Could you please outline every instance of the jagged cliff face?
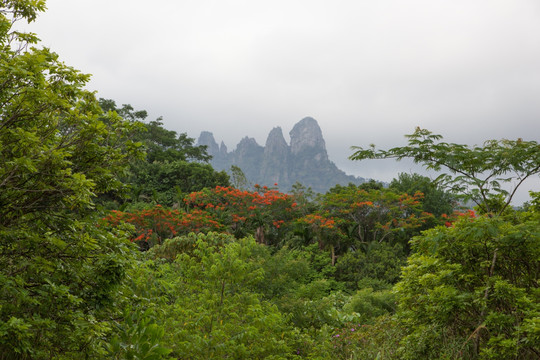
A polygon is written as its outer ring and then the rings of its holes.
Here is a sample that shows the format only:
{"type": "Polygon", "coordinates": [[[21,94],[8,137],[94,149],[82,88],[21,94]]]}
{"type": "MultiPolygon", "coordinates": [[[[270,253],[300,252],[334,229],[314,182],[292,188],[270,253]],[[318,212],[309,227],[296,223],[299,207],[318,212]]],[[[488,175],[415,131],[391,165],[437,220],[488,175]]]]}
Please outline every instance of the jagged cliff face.
{"type": "Polygon", "coordinates": [[[279,127],[275,127],[269,134],[265,145],[260,175],[260,179],[265,179],[270,184],[278,183],[279,184],[290,184],[289,174],[290,175],[289,163],[291,151],[283,136],[282,129],[279,127]]]}
{"type": "Polygon", "coordinates": [[[208,154],[212,156],[211,165],[217,170],[229,170],[231,163],[231,157],[227,150],[227,148],[223,142],[218,146],[217,142],[216,142],[212,133],[207,131],[203,131],[200,135],[198,141],[198,145],[203,145],[207,146],[207,150],[208,154]]]}
{"type": "Polygon", "coordinates": [[[316,120],[310,117],[306,117],[296,124],[290,132],[291,142],[290,148],[293,155],[297,156],[306,152],[314,154],[318,161],[323,161],[328,160],[327,152],[321,130],[316,120]]]}
{"type": "Polygon", "coordinates": [[[198,144],[207,146],[207,152],[210,154],[216,154],[220,152],[220,149],[212,133],[207,131],[203,131],[200,135],[198,140],[198,144]]]}
{"type": "Polygon", "coordinates": [[[208,132],[202,132],[198,140],[198,145],[207,145],[209,154],[213,156],[211,165],[218,170],[230,170],[231,165],[235,165],[241,168],[249,181],[263,185],[272,185],[277,182],[281,190],[288,191],[294,183],[299,182],[317,192],[325,192],[330,188],[337,184],[345,185],[351,182],[358,184],[364,182],[364,178],[357,178],[346,174],[337,168],[335,164],[328,159],[325,143],[321,130],[316,120],[310,117],[306,117],[296,124],[290,132],[291,141],[288,145],[279,126],[274,128],[269,134],[264,147],[258,145],[255,139],[246,137],[241,140],[234,151],[228,153],[223,141],[219,147],[212,134],[208,132]]]}
{"type": "Polygon", "coordinates": [[[237,146],[232,155],[232,165],[235,165],[241,168],[248,180],[257,179],[261,171],[262,162],[261,161],[264,151],[263,147],[257,144],[256,140],[253,138],[244,137],[237,146]]]}

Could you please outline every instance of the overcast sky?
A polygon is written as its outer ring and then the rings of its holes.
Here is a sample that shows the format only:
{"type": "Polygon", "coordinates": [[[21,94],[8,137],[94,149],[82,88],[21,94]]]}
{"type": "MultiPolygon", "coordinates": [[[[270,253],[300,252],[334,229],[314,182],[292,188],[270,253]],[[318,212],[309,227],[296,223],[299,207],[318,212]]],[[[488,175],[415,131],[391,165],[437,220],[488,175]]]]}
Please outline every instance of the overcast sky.
{"type": "MultiPolygon", "coordinates": [[[[93,75],[90,86],[99,96],[148,110],[151,119],[163,115],[165,127],[197,138],[202,130],[211,131],[219,143],[222,139],[231,151],[243,136],[253,137],[263,146],[272,127],[281,126],[286,137],[294,124],[307,115],[315,118],[322,129],[330,159],[349,174],[389,181],[400,172],[419,171],[410,164],[388,161],[350,162],[351,145],[366,146],[373,142],[382,148],[405,145],[404,136],[419,126],[443,135],[450,142],[480,144],[487,139],[518,138],[540,141],[540,0],[329,0],[325,1],[311,0],[178,0],[47,0],[48,9],[30,28],[69,65],[93,75]]],[[[524,187],[540,190],[540,181],[538,176],[524,187]]],[[[518,200],[526,200],[526,191],[522,191],[518,200]]]]}

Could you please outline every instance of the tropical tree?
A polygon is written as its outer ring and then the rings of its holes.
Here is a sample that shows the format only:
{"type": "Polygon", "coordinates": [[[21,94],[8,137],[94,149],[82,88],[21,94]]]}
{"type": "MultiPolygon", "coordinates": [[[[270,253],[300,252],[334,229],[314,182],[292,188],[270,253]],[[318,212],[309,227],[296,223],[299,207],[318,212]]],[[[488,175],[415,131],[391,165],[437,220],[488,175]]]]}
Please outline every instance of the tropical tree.
{"type": "Polygon", "coordinates": [[[240,238],[248,235],[254,235],[258,242],[266,244],[276,244],[284,230],[294,218],[297,210],[297,204],[292,196],[281,192],[275,189],[255,184],[255,191],[240,190],[230,187],[217,186],[213,189],[207,189],[187,195],[184,200],[190,212],[195,209],[207,211],[215,219],[226,226],[229,232],[240,238]]]}
{"type": "Polygon", "coordinates": [[[351,184],[347,186],[336,186],[323,196],[321,200],[322,213],[334,218],[342,232],[347,235],[350,240],[350,246],[354,249],[364,249],[373,242],[393,241],[400,238],[404,230],[417,228],[433,215],[422,211],[421,206],[422,194],[418,192],[411,196],[404,193],[398,193],[385,188],[381,188],[365,190],[360,186],[351,184]]]}
{"type": "Polygon", "coordinates": [[[240,167],[233,165],[230,167],[230,171],[231,185],[236,188],[240,190],[246,190],[250,187],[249,182],[246,177],[244,173],[240,167]]]}
{"type": "MultiPolygon", "coordinates": [[[[252,238],[236,239],[231,235],[212,233],[194,235],[190,235],[167,240],[164,244],[153,248],[148,255],[176,260],[159,266],[159,284],[153,298],[165,297],[164,302],[159,306],[166,316],[162,321],[166,330],[165,337],[166,344],[174,351],[170,354],[176,358],[193,359],[221,359],[226,358],[249,359],[272,358],[290,358],[293,351],[292,346],[297,336],[283,314],[256,291],[261,285],[264,279],[264,270],[257,259],[258,253],[267,251],[252,238]]],[[[144,283],[140,285],[143,291],[155,285],[144,283]]],[[[144,270],[140,269],[141,276],[145,278],[144,270]]]]}
{"type": "Polygon", "coordinates": [[[157,161],[163,162],[166,161],[171,162],[179,160],[186,161],[195,161],[206,162],[210,160],[211,156],[206,153],[206,146],[194,145],[195,139],[191,138],[185,133],[179,134],[175,131],[163,128],[163,118],[160,117],[152,121],[146,121],[148,116],[147,111],[143,110],[135,110],[131,104],[124,104],[118,108],[114,100],[99,98],[100,105],[105,112],[114,111],[124,119],[133,122],[138,122],[142,124],[140,131],[133,134],[135,140],[143,143],[147,154],[146,160],[150,163],[157,161]]]}
{"type": "Polygon", "coordinates": [[[475,358],[488,359],[537,359],[540,355],[540,297],[538,293],[540,269],[540,238],[538,213],[524,213],[514,222],[505,221],[502,217],[491,217],[486,216],[475,218],[464,217],[449,227],[440,227],[429,230],[413,240],[414,252],[403,271],[402,280],[394,287],[398,297],[399,310],[398,314],[406,335],[401,341],[401,359],[475,358]]]}
{"type": "Polygon", "coordinates": [[[217,186],[228,186],[229,182],[229,177],[226,172],[214,170],[210,164],[178,160],[173,162],[165,161],[164,162],[156,161],[151,163],[142,161],[133,162],[130,167],[130,171],[131,175],[129,181],[132,187],[132,202],[142,202],[158,204],[177,207],[181,206],[183,198],[189,193],[199,191],[206,188],[214,188],[217,186]]]}
{"type": "Polygon", "coordinates": [[[442,189],[440,185],[433,181],[428,177],[417,174],[400,173],[397,179],[393,179],[388,187],[396,192],[405,193],[412,196],[417,193],[423,193],[422,208],[425,212],[432,213],[437,219],[443,214],[451,214],[457,206],[457,200],[455,196],[448,192],[442,189]]]}
{"type": "Polygon", "coordinates": [[[218,222],[212,214],[203,210],[197,209],[187,212],[177,209],[169,209],[165,208],[160,205],[156,205],[148,209],[136,210],[128,212],[113,210],[107,216],[103,218],[104,224],[114,228],[126,223],[135,226],[135,231],[131,237],[131,241],[137,243],[141,250],[147,250],[157,244],[161,244],[164,240],[191,233],[205,233],[211,231],[225,231],[226,226],[218,222]]]}
{"type": "MultiPolygon", "coordinates": [[[[114,101],[109,99],[99,99],[100,105],[104,111],[112,111],[131,123],[138,125],[137,130],[132,133],[132,140],[142,143],[147,157],[142,161],[138,159],[130,163],[128,175],[122,180],[131,186],[131,203],[141,202],[159,204],[169,206],[179,206],[186,193],[202,190],[204,187],[229,186],[229,175],[223,171],[217,172],[207,163],[211,157],[206,151],[206,146],[194,145],[195,139],[191,138],[185,133],[178,134],[174,131],[165,129],[161,117],[153,121],[147,122],[147,112],[143,110],[136,110],[127,103],[118,108],[114,101]]],[[[109,195],[101,200],[108,200],[113,203],[108,208],[124,208],[127,204],[123,206],[125,199],[109,195]]]]}
{"type": "Polygon", "coordinates": [[[84,89],[90,77],[60,62],[58,55],[45,48],[30,47],[38,43],[35,35],[17,31],[14,26],[20,21],[32,22],[45,7],[44,1],[7,1],[0,2],[0,350],[1,358],[54,358],[97,357],[103,351],[102,342],[110,331],[109,319],[116,298],[115,293],[131,260],[129,243],[121,229],[111,232],[95,226],[94,200],[97,195],[123,187],[119,179],[129,159],[137,155],[140,144],[129,139],[136,126],[113,113],[104,114],[92,92],[84,89]]]}
{"type": "Polygon", "coordinates": [[[443,173],[438,180],[454,192],[461,192],[465,199],[470,199],[477,203],[480,216],[471,211],[455,219],[449,218],[446,224],[426,231],[411,240],[413,251],[402,273],[402,280],[393,288],[398,297],[398,318],[404,333],[397,356],[401,359],[439,359],[443,358],[492,359],[535,359],[540,356],[539,295],[540,254],[538,225],[540,220],[534,206],[523,212],[514,212],[508,217],[509,205],[515,192],[524,180],[540,172],[540,146],[534,141],[489,140],[481,148],[440,142],[441,136],[432,134],[426,130],[418,129],[409,137],[409,145],[388,150],[360,149],[353,155],[353,159],[410,157],[430,169],[439,170],[446,168],[451,174],[443,173]],[[510,192],[501,187],[504,182],[514,183],[514,187],[510,192]]]}
{"type": "Polygon", "coordinates": [[[376,150],[375,144],[366,149],[359,147],[353,147],[356,151],[349,158],[353,160],[394,158],[398,160],[406,158],[412,158],[414,162],[419,163],[429,169],[440,171],[445,168],[449,173],[442,173],[437,179],[437,183],[454,192],[462,195],[465,200],[471,200],[477,204],[481,212],[487,213],[502,214],[511,202],[514,195],[521,184],[527,179],[540,173],[540,146],[536,141],[512,140],[490,140],[485,142],[483,146],[469,146],[460,144],[441,142],[442,136],[434,134],[424,129],[416,128],[414,133],[406,136],[408,140],[408,145],[387,150],[376,150]],[[511,183],[511,191],[504,189],[503,183],[511,183]]]}
{"type": "Polygon", "coordinates": [[[311,232],[318,245],[320,250],[324,250],[329,247],[331,255],[331,264],[335,266],[336,256],[336,247],[340,247],[342,245],[342,241],[340,241],[344,236],[342,232],[337,228],[335,219],[326,212],[322,215],[314,213],[306,215],[296,220],[296,223],[301,226],[306,227],[311,232]]]}

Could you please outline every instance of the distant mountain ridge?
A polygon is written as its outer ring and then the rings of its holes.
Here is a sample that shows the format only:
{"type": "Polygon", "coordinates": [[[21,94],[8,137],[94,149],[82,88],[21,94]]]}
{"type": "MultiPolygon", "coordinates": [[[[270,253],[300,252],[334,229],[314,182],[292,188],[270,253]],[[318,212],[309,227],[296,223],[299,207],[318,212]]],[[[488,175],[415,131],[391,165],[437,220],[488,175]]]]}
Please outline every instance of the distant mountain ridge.
{"type": "Polygon", "coordinates": [[[316,120],[309,116],[296,123],[290,133],[291,142],[287,144],[280,127],[273,128],[268,135],[265,146],[258,145],[254,138],[244,137],[238,144],[235,150],[230,153],[224,143],[218,145],[212,133],[207,131],[201,132],[198,141],[198,145],[206,145],[208,154],[212,156],[211,164],[215,169],[229,171],[232,165],[239,166],[251,183],[270,186],[277,182],[282,190],[287,191],[297,182],[318,192],[323,193],[337,184],[344,185],[351,183],[360,184],[366,181],[364,178],[348,175],[337,167],[333,162],[329,160],[322,132],[316,120]]]}

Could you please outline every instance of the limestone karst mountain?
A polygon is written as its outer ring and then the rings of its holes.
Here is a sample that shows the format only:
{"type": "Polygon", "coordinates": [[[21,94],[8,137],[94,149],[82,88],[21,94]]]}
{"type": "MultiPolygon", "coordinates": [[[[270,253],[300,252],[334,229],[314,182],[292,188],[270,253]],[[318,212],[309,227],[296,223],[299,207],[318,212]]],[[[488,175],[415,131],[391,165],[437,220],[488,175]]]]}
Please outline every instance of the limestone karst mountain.
{"type": "Polygon", "coordinates": [[[281,128],[277,127],[271,130],[268,136],[264,147],[260,145],[252,138],[244,137],[233,151],[229,153],[223,141],[219,147],[213,135],[207,131],[202,132],[198,140],[198,145],[206,145],[209,153],[212,157],[211,164],[215,169],[229,171],[232,165],[238,166],[244,173],[248,181],[253,184],[268,185],[279,184],[279,188],[284,191],[290,190],[293,184],[298,182],[307,187],[311,187],[315,192],[325,192],[330,188],[337,184],[345,185],[349,183],[361,184],[365,179],[346,174],[338,168],[333,162],[329,160],[322,132],[316,120],[310,117],[306,117],[297,123],[290,132],[290,145],[286,142],[281,128]]]}

